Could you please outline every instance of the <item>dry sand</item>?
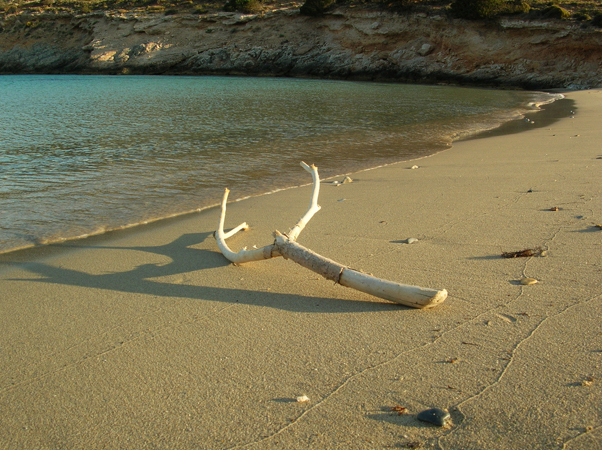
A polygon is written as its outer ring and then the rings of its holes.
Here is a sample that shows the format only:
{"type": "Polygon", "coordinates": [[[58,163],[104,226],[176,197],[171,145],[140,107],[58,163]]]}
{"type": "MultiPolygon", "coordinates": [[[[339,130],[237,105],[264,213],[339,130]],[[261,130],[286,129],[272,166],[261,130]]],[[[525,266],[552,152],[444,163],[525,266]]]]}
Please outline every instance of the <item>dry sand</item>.
{"type": "MultiPolygon", "coordinates": [[[[354,174],[356,182],[338,187],[323,183],[319,211],[299,238],[300,243],[339,262],[403,283],[449,290],[450,297],[434,310],[413,310],[332,284],[282,258],[236,266],[226,264],[212,236],[219,216],[216,209],[138,229],[4,256],[0,259],[0,449],[225,449],[229,448],[354,449],[422,447],[448,449],[602,449],[602,231],[593,225],[602,222],[602,90],[569,93],[578,114],[549,126],[517,134],[460,142],[448,151],[423,159],[354,174]],[[417,412],[432,407],[449,408],[454,424],[446,429],[416,420],[417,412]],[[500,252],[540,246],[549,253],[544,257],[503,259],[500,252]],[[526,276],[538,279],[540,283],[526,287],[517,281],[526,276]],[[390,410],[397,405],[408,409],[403,416],[390,410]],[[410,245],[401,242],[411,236],[420,240],[410,245]],[[309,403],[294,401],[307,394],[309,403]]],[[[286,231],[305,212],[311,188],[303,187],[230,204],[227,227],[247,220],[253,228],[229,240],[232,248],[270,243],[272,229],[286,231]]]]}

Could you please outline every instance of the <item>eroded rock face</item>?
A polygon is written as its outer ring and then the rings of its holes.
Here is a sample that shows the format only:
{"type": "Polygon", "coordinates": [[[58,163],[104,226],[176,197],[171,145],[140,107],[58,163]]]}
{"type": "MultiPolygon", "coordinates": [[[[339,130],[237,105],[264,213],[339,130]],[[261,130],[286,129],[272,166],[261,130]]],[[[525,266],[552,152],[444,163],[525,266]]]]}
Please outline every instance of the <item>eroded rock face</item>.
{"type": "Polygon", "coordinates": [[[444,16],[420,14],[407,15],[351,9],[339,9],[321,18],[303,17],[293,8],[256,15],[227,13],[169,16],[133,13],[113,15],[91,14],[74,17],[40,16],[9,18],[0,24],[0,73],[67,73],[230,74],[266,75],[427,82],[443,82],[531,88],[552,88],[559,87],[588,88],[602,85],[602,32],[567,21],[532,21],[504,18],[495,25],[450,19],[444,16]]]}

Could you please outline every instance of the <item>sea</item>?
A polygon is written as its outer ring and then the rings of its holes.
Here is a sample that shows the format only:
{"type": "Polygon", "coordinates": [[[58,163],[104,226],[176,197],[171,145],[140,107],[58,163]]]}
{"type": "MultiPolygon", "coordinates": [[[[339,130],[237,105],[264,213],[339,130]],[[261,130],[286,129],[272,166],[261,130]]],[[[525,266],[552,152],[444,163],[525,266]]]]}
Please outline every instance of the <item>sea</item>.
{"type": "Polygon", "coordinates": [[[322,179],[402,161],[413,160],[448,149],[454,140],[463,139],[512,123],[534,123],[525,117],[562,96],[543,92],[290,78],[52,75],[0,75],[0,253],[104,233],[213,207],[220,202],[225,186],[231,190],[230,200],[238,200],[311,182],[299,165],[300,161],[318,165],[322,179]]]}

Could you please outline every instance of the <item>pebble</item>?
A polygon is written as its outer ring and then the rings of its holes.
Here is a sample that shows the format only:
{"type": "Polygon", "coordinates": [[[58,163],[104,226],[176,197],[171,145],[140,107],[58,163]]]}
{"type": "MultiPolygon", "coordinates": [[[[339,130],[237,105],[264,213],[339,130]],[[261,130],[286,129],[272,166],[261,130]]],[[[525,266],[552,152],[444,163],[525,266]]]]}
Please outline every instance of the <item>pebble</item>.
{"type": "Polygon", "coordinates": [[[419,241],[418,240],[417,238],[408,238],[406,241],[407,244],[412,244],[419,241]]]}
{"type": "Polygon", "coordinates": [[[421,412],[416,416],[419,420],[432,423],[438,426],[445,426],[447,422],[451,419],[450,413],[448,411],[437,408],[433,408],[421,412]]]}
{"type": "Polygon", "coordinates": [[[591,386],[594,382],[595,381],[594,377],[590,376],[589,375],[586,379],[581,382],[581,385],[584,386],[591,386]]]}
{"type": "Polygon", "coordinates": [[[538,283],[538,280],[533,278],[524,278],[520,280],[520,283],[523,285],[532,285],[538,283]]]}

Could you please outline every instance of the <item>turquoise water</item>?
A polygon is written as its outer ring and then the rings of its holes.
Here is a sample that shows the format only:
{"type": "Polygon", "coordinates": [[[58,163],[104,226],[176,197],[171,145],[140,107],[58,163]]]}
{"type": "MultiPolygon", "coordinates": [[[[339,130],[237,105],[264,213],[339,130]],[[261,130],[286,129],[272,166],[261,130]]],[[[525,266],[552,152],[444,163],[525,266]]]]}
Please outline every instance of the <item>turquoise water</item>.
{"type": "Polygon", "coordinates": [[[428,155],[446,148],[454,138],[497,126],[554,97],[544,93],[391,84],[269,78],[125,76],[0,76],[0,252],[99,233],[208,207],[219,202],[225,186],[231,188],[231,200],[309,182],[298,161],[317,164],[323,177],[428,155]]]}

